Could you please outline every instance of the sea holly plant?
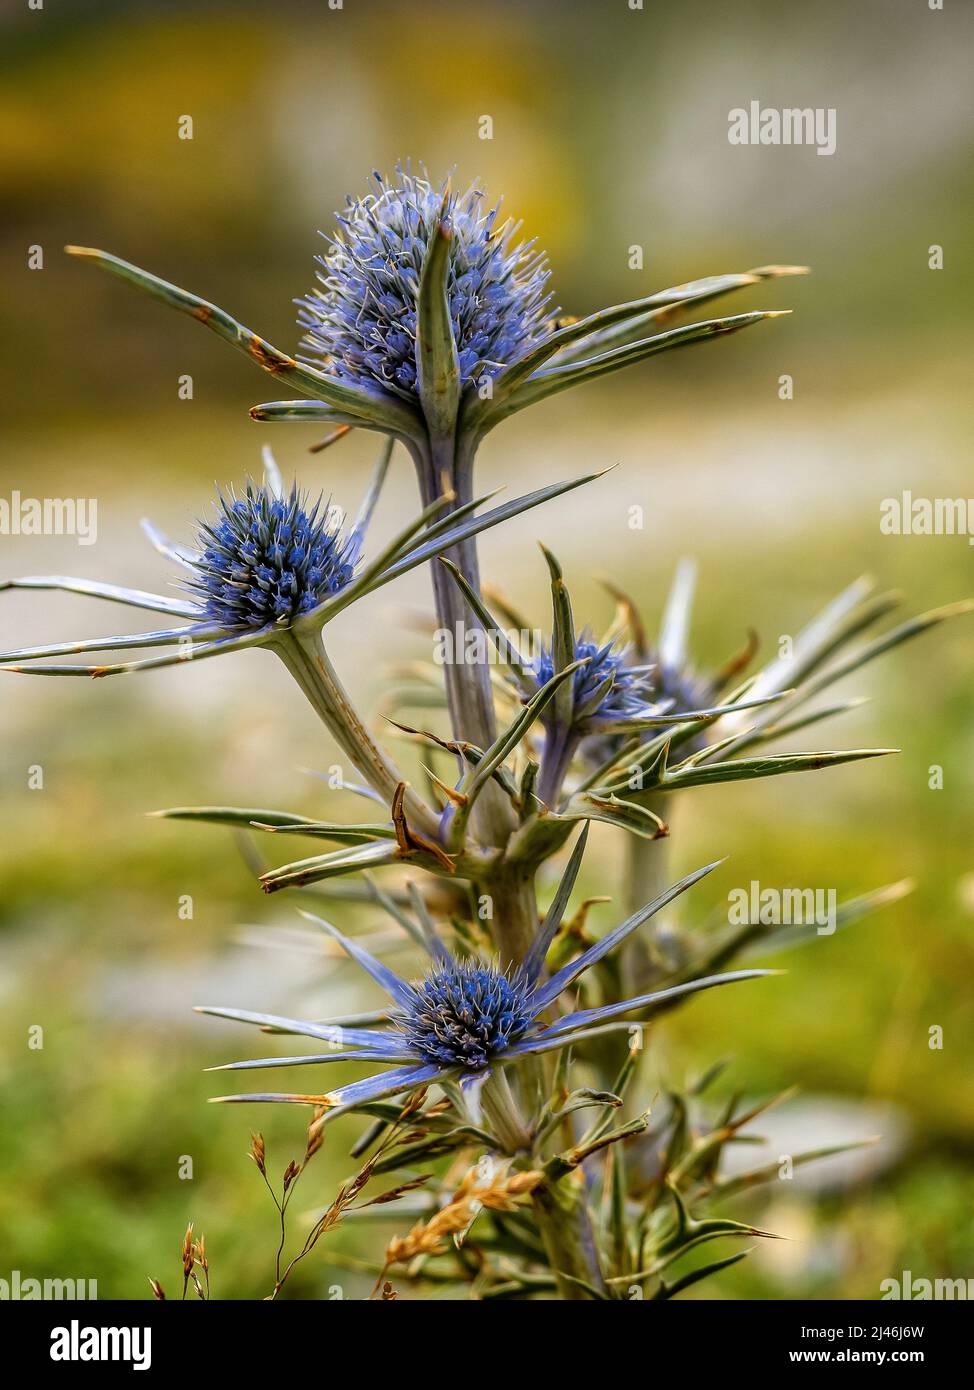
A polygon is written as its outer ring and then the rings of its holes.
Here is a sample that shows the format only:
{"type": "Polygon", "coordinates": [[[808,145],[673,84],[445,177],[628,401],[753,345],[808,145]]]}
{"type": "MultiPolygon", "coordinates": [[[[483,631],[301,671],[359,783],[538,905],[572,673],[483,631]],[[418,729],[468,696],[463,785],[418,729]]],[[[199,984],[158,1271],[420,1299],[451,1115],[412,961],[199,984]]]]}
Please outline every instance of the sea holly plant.
{"type": "MultiPolygon", "coordinates": [[[[210,303],[103,251],[69,248],[204,324],[268,371],[296,398],[253,407],[257,420],[324,422],[331,443],[353,427],[385,436],[374,477],[355,520],[285,484],[268,450],[263,481],[221,494],[190,545],[169,541],[148,524],[148,537],[180,574],[179,598],[51,574],[4,581],[0,588],[66,589],[166,615],[173,627],[4,652],[1,664],[17,672],[100,677],[191,662],[259,645],[280,657],[362,781],[345,789],[371,801],[373,820],[318,819],[281,809],[201,805],[161,813],[173,818],[318,841],[324,852],[257,869],[265,892],[283,892],[364,971],[377,995],[372,1010],[309,1020],[213,1004],[201,1011],[286,1039],[311,1038],[315,1051],[244,1057],[226,1070],[365,1066],[365,1074],[310,1090],[245,1092],[216,1099],[311,1107],[304,1164],[288,1163],[279,1199],[267,1176],[265,1142],[255,1135],[252,1155],[284,1221],[295,1183],[324,1142],[341,1143],[352,1126],[352,1157],[362,1161],[284,1268],[279,1255],[272,1295],[339,1221],[368,1221],[380,1205],[414,1223],[375,1256],[376,1295],[395,1296],[391,1279],[477,1298],[666,1299],[742,1257],[740,1250],[687,1270],[677,1262],[706,1244],[768,1234],[709,1209],[736,1189],[721,1173],[721,1155],[766,1107],[713,1106],[706,1094],[717,1070],[653,1107],[643,1066],[651,1024],[695,994],[773,974],[734,960],[815,939],[755,922],[716,930],[703,913],[682,922],[674,951],[661,951],[658,929],[714,864],[668,882],[669,802],[694,786],[819,769],[892,750],[767,752],[764,745],[847,709],[849,701],[808,708],[805,703],[876,656],[949,615],[945,609],[863,640],[893,602],[856,583],[796,638],[792,652],[752,671],[756,642],[702,675],[688,656],[692,571],[681,568],[654,644],[633,601],[611,584],[617,611],[606,633],[577,620],[561,561],[545,546],[553,609],[547,635],[525,650],[503,630],[504,607],[480,582],[476,536],[598,477],[594,474],[493,505],[474,489],[474,455],[487,432],[532,403],[665,351],[727,335],[777,314],[771,310],[686,322],[699,304],[803,269],[779,265],[698,280],[576,318],[554,308],[545,256],[473,188],[461,193],[400,168],[348,203],[320,259],[319,284],[301,301],[302,352],[284,353],[210,303]],[[438,630],[482,633],[492,659],[454,660],[425,672],[414,708],[428,700],[430,729],[398,724],[423,761],[412,785],[341,686],[326,626],[350,605],[423,564],[429,567],[438,630]],[[629,899],[624,921],[599,935],[588,922],[593,899],[572,903],[593,820],[632,847],[626,882],[605,883],[629,899]],[[420,486],[417,515],[374,552],[365,535],[397,444],[411,456],[420,486]],[[345,906],[395,924],[410,963],[399,970],[329,918],[345,906]],[[155,648],[162,653],[97,666],[59,657],[155,648]],[[394,1174],[395,1186],[367,1198],[370,1183],[394,1174]]],[[[841,923],[900,896],[906,885],[892,885],[841,905],[841,923]]]]}
{"type": "MultiPolygon", "coordinates": [[[[318,421],[338,429],[376,430],[403,442],[414,462],[423,507],[449,493],[452,507],[465,507],[474,497],[474,462],[479,442],[503,419],[548,396],[670,350],[739,331],[779,312],[757,311],[670,327],[672,319],[709,300],[777,276],[803,273],[802,267],[766,266],[743,273],[712,276],[579,317],[560,317],[551,301],[547,260],[534,244],[517,241],[519,227],[487,205],[477,185],[460,194],[399,166],[390,180],[376,173],[366,196],[350,197],[320,260],[318,285],[298,304],[305,335],[296,356],[278,349],[219,307],[109,253],[91,248],[67,248],[200,322],[245,354],[298,397],[253,407],[257,420],[318,421]]],[[[454,733],[485,746],[496,734],[489,682],[483,668],[461,662],[444,670],[454,733]]],[[[434,592],[440,624],[449,630],[476,621],[447,577],[433,569],[434,592]]],[[[510,832],[510,820],[496,797],[488,796],[480,813],[497,839],[510,832]]],[[[479,585],[475,546],[461,541],[453,557],[471,584],[479,585]]]]}

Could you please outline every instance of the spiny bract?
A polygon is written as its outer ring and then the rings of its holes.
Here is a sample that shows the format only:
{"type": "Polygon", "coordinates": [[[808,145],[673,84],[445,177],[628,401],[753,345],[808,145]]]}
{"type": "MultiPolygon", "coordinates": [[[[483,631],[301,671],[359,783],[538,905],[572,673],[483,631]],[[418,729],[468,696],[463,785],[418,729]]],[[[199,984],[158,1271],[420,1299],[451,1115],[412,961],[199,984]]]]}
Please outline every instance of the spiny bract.
{"type": "Polygon", "coordinates": [[[497,226],[498,207],[483,210],[483,193],[475,184],[459,196],[399,167],[394,182],[387,183],[379,173],[373,173],[375,191],[358,200],[349,196],[345,214],[336,216],[341,230],[329,238],[330,252],[318,258],[320,286],[298,301],[308,360],[353,383],[367,379],[410,399],[416,394],[416,306],[422,269],[430,237],[443,220],[453,230],[447,293],[462,382],[497,374],[505,364],[515,361],[545,336],[545,323],[549,320],[546,257],[530,243],[513,242],[520,225],[509,221],[497,226]]]}
{"type": "Polygon", "coordinates": [[[344,588],[352,578],[359,545],[354,534],[347,535],[320,498],[312,506],[295,485],[287,497],[277,497],[266,487],[248,483],[244,497],[218,495],[220,513],[215,523],[200,522],[199,553],[192,562],[196,575],[187,585],[201,597],[206,614],[224,627],[258,628],[289,621],[314,609],[322,600],[344,588]]]}
{"type": "Polygon", "coordinates": [[[488,1065],[491,1057],[503,1052],[525,1032],[533,1020],[534,1013],[528,1002],[530,991],[525,982],[516,978],[512,980],[492,966],[480,962],[461,961],[437,970],[412,987],[414,1001],[400,1013],[397,1022],[413,1052],[431,1062],[470,1069],[481,1069],[488,1065]]]}

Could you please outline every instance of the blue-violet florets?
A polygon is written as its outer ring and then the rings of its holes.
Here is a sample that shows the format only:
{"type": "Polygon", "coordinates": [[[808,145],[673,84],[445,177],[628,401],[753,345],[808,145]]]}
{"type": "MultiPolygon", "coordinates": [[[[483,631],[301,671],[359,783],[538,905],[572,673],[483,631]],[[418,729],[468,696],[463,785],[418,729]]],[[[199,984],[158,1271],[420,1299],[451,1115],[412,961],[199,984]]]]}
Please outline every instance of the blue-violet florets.
{"type": "Polygon", "coordinates": [[[273,624],[285,624],[309,611],[350,582],[359,548],[356,533],[345,534],[320,497],[313,505],[294,486],[287,497],[277,497],[266,487],[248,483],[244,497],[219,495],[219,515],[215,523],[200,522],[199,555],[192,560],[196,575],[188,584],[201,598],[207,616],[226,628],[258,628],[273,624]]]}
{"type": "Polygon", "coordinates": [[[411,986],[413,998],[396,1019],[414,1055],[443,1066],[479,1070],[487,1067],[492,1057],[503,1052],[527,1030],[535,1015],[528,1002],[528,984],[508,977],[494,967],[475,961],[458,961],[429,975],[423,980],[411,986]]]}
{"type": "MultiPolygon", "coordinates": [[[[585,631],[576,639],[574,660],[587,663],[577,669],[572,679],[573,704],[576,710],[605,717],[622,717],[644,713],[652,698],[644,671],[629,666],[629,652],[610,643],[599,644],[585,631]],[[586,709],[604,684],[606,688],[602,699],[595,710],[586,709]]],[[[532,664],[532,673],[539,686],[545,685],[556,674],[550,646],[541,645],[532,664]]]]}
{"type": "Polygon", "coordinates": [[[298,302],[308,360],[353,384],[366,379],[409,399],[416,395],[416,304],[424,258],[433,231],[445,217],[452,229],[448,297],[462,383],[496,374],[507,364],[515,361],[544,337],[550,317],[546,257],[530,243],[514,243],[519,225],[509,221],[497,226],[498,208],[483,209],[483,192],[475,185],[459,196],[399,167],[392,183],[373,173],[374,190],[358,200],[350,196],[327,254],[318,257],[320,285],[298,302]]]}

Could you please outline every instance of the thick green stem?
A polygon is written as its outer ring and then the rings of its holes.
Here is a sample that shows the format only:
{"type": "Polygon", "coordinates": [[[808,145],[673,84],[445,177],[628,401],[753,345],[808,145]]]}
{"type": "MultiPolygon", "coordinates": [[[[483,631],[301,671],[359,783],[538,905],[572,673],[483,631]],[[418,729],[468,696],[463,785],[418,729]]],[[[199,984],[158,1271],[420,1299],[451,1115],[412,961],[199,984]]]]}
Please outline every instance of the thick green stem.
{"type": "MultiPolygon", "coordinates": [[[[540,1187],[533,1196],[534,1211],[562,1297],[573,1301],[593,1296],[586,1289],[605,1293],[605,1285],[580,1173],[540,1187]]],[[[522,961],[537,933],[539,921],[533,870],[515,869],[500,860],[493,871],[475,885],[477,895],[489,897],[491,907],[490,930],[503,967],[510,969],[522,961]]],[[[462,661],[465,643],[454,641],[456,661],[444,667],[447,698],[454,737],[488,747],[497,734],[489,665],[462,661]]],[[[424,507],[451,490],[457,506],[473,499],[473,448],[456,450],[452,441],[413,452],[424,507]]],[[[530,1142],[505,1074],[485,1085],[484,1106],[501,1141],[513,1152],[530,1142]]],[[[482,626],[443,566],[433,564],[432,584],[439,626],[455,638],[482,626]]],[[[492,785],[485,788],[474,810],[474,827],[484,843],[504,848],[517,825],[512,808],[500,789],[492,785]]],[[[551,1087],[545,1057],[526,1058],[514,1068],[518,1095],[526,1113],[534,1114],[551,1087]]],[[[472,538],[455,549],[450,557],[477,593],[480,586],[476,544],[472,538]]],[[[563,772],[552,768],[550,775],[560,783],[563,772]]]]}
{"type": "Polygon", "coordinates": [[[514,967],[524,959],[538,931],[539,917],[533,875],[520,871],[515,872],[502,865],[477,889],[489,898],[491,934],[498,951],[501,965],[506,968],[514,967]]]}
{"type": "Polygon", "coordinates": [[[557,1280],[560,1296],[567,1301],[579,1301],[593,1298],[592,1290],[603,1296],[607,1291],[594,1232],[588,1210],[583,1176],[579,1169],[555,1181],[542,1183],[532,1194],[533,1208],[551,1268],[557,1280]]]}
{"type": "MultiPolygon", "coordinates": [[[[490,928],[501,966],[509,972],[513,971],[525,957],[538,931],[539,917],[533,873],[512,870],[502,865],[475,887],[478,895],[487,897],[491,909],[490,928]]],[[[522,1058],[515,1070],[520,1096],[528,1113],[535,1113],[549,1092],[549,1068],[543,1056],[522,1058]]]]}
{"type": "MultiPolygon", "coordinates": [[[[434,599],[439,629],[451,635],[454,659],[443,666],[452,736],[487,748],[496,738],[496,722],[488,661],[467,661],[464,634],[480,629],[481,625],[444,566],[435,562],[431,565],[434,599]]],[[[428,506],[447,492],[453,492],[453,507],[473,500],[473,452],[457,451],[452,440],[433,443],[427,450],[412,449],[423,506],[428,506]]],[[[499,788],[489,785],[479,797],[473,818],[477,829],[486,843],[503,845],[514,825],[513,812],[499,788]]],[[[480,584],[476,542],[470,537],[448,553],[469,584],[479,593],[480,584]]]]}
{"type": "MultiPolygon", "coordinates": [[[[274,648],[342,750],[351,760],[356,770],[390,806],[398,786],[406,779],[374,741],[364,726],[329,660],[319,632],[315,630],[299,631],[290,628],[275,641],[274,648]]],[[[437,835],[438,825],[435,815],[415,794],[407,790],[404,806],[411,824],[430,835],[437,835]]]]}

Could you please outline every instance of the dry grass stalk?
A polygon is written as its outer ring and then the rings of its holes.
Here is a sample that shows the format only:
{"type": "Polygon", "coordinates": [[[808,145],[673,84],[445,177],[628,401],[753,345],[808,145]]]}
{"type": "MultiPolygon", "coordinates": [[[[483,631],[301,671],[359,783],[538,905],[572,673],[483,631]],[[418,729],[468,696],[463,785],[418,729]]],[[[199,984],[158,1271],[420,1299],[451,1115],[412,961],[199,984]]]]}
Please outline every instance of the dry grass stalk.
{"type": "Polygon", "coordinates": [[[483,1208],[504,1212],[515,1210],[518,1199],[528,1195],[543,1179],[539,1171],[509,1173],[507,1164],[488,1163],[476,1165],[468,1170],[449,1202],[427,1222],[418,1222],[406,1237],[395,1237],[389,1244],[386,1253],[386,1268],[397,1263],[407,1263],[419,1255],[433,1255],[442,1253],[449,1236],[459,1241],[483,1208]]]}

